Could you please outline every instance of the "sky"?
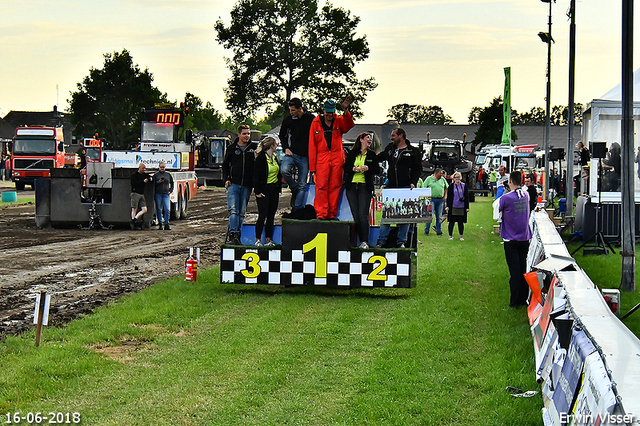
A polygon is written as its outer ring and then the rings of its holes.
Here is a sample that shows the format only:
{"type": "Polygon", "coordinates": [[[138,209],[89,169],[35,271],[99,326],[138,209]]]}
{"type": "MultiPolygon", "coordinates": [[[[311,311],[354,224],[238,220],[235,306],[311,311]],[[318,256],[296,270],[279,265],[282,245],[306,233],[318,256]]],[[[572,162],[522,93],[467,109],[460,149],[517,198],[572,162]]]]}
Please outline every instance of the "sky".
{"type": "MultiPolygon", "coordinates": [[[[223,91],[230,74],[223,59],[232,55],[216,42],[215,22],[221,18],[228,26],[234,1],[227,0],[0,0],[3,18],[0,23],[0,118],[12,110],[29,111],[51,111],[54,105],[66,111],[71,93],[92,68],[103,68],[104,54],[127,49],[141,69],[147,68],[154,75],[154,85],[178,103],[188,91],[227,115],[223,91]]],[[[471,107],[489,105],[493,98],[502,95],[504,86],[504,67],[511,67],[512,84],[511,105],[519,112],[545,106],[547,45],[538,38],[538,32],[547,31],[549,4],[538,0],[332,0],[333,6],[345,8],[361,18],[357,33],[366,36],[370,47],[369,59],[355,67],[359,78],[375,77],[378,86],[361,106],[364,116],[359,123],[378,124],[386,121],[389,108],[400,103],[439,106],[459,124],[466,124],[471,107]]],[[[621,81],[621,1],[603,0],[578,0],[576,4],[576,56],[575,101],[585,104],[607,92],[621,81]]],[[[558,0],[552,7],[553,37],[551,70],[551,105],[568,105],[569,21],[567,15],[570,0],[558,0]]],[[[640,43],[635,43],[634,57],[640,56],[640,43]]],[[[637,12],[633,27],[640,28],[637,12]]]]}

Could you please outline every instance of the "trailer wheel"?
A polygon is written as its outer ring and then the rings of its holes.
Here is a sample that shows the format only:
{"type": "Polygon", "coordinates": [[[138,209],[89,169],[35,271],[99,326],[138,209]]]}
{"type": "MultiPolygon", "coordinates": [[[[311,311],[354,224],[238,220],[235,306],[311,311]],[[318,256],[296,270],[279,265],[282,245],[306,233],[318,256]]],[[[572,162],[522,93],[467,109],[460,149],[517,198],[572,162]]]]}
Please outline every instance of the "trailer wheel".
{"type": "Polygon", "coordinates": [[[476,195],[474,191],[475,190],[476,180],[474,172],[470,172],[468,176],[467,183],[467,187],[469,191],[469,201],[471,202],[475,202],[475,197],[476,195]]]}
{"type": "Polygon", "coordinates": [[[189,195],[189,191],[188,187],[185,187],[184,194],[180,203],[180,219],[186,219],[187,217],[188,211],[189,195]]]}

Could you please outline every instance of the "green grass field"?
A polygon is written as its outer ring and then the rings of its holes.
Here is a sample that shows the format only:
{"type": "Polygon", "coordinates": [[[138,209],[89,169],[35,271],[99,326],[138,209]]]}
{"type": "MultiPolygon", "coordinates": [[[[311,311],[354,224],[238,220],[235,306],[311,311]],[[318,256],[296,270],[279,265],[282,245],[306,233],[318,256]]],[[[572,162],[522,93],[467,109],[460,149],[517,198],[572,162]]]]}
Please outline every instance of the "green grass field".
{"type": "Polygon", "coordinates": [[[505,390],[506,386],[539,391],[535,381],[533,346],[525,311],[508,308],[508,275],[500,238],[492,233],[491,204],[482,197],[472,204],[464,242],[420,233],[417,288],[348,290],[220,285],[218,267],[199,271],[198,283],[189,283],[181,276],[126,297],[61,328],[45,327],[41,347],[34,347],[34,331],[0,342],[0,420],[5,423],[7,413],[50,412],[79,412],[85,425],[519,425],[542,425],[541,398],[512,398],[505,390]]]}

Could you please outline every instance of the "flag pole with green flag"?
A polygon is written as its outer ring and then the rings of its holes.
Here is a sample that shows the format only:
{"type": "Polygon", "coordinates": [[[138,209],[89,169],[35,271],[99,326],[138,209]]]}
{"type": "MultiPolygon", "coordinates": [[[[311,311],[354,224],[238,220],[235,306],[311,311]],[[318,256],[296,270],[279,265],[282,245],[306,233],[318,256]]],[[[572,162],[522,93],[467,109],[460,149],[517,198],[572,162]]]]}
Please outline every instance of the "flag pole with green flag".
{"type": "Polygon", "coordinates": [[[511,108],[510,95],[511,91],[510,86],[510,67],[504,67],[505,81],[504,89],[503,106],[503,114],[504,122],[501,143],[501,145],[511,145],[511,108]]]}

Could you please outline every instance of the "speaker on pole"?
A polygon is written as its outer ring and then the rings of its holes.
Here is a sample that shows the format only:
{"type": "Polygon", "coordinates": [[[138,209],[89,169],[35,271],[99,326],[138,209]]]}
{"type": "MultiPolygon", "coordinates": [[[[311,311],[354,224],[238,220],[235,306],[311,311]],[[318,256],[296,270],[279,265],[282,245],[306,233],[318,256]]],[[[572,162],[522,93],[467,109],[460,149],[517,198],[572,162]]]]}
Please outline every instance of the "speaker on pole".
{"type": "Polygon", "coordinates": [[[606,142],[590,142],[589,145],[589,149],[591,153],[592,158],[606,158],[606,156],[608,149],[606,145],[606,142]]]}
{"type": "Polygon", "coordinates": [[[561,148],[553,148],[549,153],[549,161],[558,161],[564,159],[564,150],[561,148]]]}

